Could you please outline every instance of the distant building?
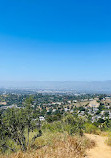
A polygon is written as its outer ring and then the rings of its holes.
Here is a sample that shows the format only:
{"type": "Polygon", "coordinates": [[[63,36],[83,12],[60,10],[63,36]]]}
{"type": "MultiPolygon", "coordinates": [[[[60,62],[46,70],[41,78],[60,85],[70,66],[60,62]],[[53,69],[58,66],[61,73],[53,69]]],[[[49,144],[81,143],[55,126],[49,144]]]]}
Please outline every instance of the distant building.
{"type": "Polygon", "coordinates": [[[71,101],[67,101],[67,103],[71,104],[71,101]]]}
{"type": "Polygon", "coordinates": [[[44,121],[46,119],[42,116],[40,116],[39,119],[40,121],[44,121]]]}
{"type": "Polygon", "coordinates": [[[52,112],[55,112],[56,110],[57,109],[53,109],[52,112]]]}

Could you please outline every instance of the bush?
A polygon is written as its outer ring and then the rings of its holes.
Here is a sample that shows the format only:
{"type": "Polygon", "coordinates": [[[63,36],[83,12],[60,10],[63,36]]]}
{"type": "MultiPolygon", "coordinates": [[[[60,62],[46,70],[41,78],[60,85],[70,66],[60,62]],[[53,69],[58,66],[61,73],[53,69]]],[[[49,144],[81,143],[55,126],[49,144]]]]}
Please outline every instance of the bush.
{"type": "Polygon", "coordinates": [[[85,126],[85,132],[91,134],[91,133],[96,134],[100,134],[100,130],[94,125],[90,123],[87,123],[83,126],[85,126]]]}
{"type": "Polygon", "coordinates": [[[82,118],[74,117],[73,115],[69,114],[67,115],[60,121],[56,121],[52,123],[44,122],[42,126],[42,130],[46,131],[57,132],[62,132],[66,131],[67,133],[71,135],[75,134],[79,134],[79,135],[83,136],[83,131],[84,125],[83,127],[84,120],[83,122],[82,118]]]}
{"type": "Polygon", "coordinates": [[[58,132],[63,132],[63,127],[61,121],[56,121],[52,123],[44,122],[42,125],[42,130],[45,131],[58,132]]]}
{"type": "Polygon", "coordinates": [[[84,123],[84,119],[80,117],[74,117],[74,116],[70,114],[68,115],[63,118],[63,122],[65,130],[71,135],[74,134],[80,134],[78,135],[83,136],[84,123]]]}

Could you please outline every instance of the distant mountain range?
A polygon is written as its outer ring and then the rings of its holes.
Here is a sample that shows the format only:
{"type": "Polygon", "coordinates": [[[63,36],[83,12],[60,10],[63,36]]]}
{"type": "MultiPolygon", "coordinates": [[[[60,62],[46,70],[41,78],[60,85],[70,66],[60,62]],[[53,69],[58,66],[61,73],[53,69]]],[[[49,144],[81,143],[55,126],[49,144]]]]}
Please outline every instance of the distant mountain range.
{"type": "Polygon", "coordinates": [[[25,88],[30,89],[41,89],[50,90],[48,89],[53,90],[64,90],[68,91],[66,90],[81,92],[102,93],[111,93],[111,80],[109,81],[89,81],[91,82],[85,81],[34,81],[30,82],[32,81],[22,82],[13,82],[9,81],[11,82],[1,81],[0,84],[0,88],[12,88],[27,89],[25,88]]]}

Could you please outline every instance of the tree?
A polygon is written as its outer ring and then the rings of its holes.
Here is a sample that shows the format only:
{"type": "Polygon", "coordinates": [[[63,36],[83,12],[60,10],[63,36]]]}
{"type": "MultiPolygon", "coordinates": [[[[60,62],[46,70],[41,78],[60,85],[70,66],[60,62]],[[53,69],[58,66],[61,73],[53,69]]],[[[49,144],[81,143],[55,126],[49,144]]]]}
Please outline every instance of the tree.
{"type": "Polygon", "coordinates": [[[36,138],[41,136],[42,134],[42,132],[40,128],[40,123],[38,119],[37,121],[39,125],[38,127],[36,123],[33,119],[33,110],[31,106],[32,100],[31,98],[30,98],[26,100],[26,102],[25,107],[20,109],[12,108],[13,109],[8,109],[0,115],[0,138],[2,139],[0,145],[1,150],[4,152],[8,149],[11,149],[13,152],[14,150],[10,144],[10,146],[7,144],[8,140],[15,142],[16,144],[20,146],[21,150],[23,151],[27,150],[27,148],[29,145],[29,134],[34,128],[38,128],[39,126],[39,133],[36,134],[32,139],[33,142],[36,138]],[[27,130],[27,135],[26,133],[27,130]]]}

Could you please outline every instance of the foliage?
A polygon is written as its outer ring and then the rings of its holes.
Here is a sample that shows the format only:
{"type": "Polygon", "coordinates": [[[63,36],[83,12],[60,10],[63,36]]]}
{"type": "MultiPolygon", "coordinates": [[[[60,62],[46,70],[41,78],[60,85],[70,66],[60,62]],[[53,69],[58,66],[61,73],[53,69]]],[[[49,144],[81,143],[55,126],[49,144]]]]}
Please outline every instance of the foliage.
{"type": "Polygon", "coordinates": [[[72,114],[67,114],[69,115],[64,116],[62,120],[53,122],[52,123],[44,122],[42,126],[43,131],[44,130],[48,130],[52,132],[65,132],[63,131],[69,132],[67,133],[71,135],[78,134],[80,135],[83,136],[83,132],[84,126],[83,127],[84,121],[82,118],[78,118],[77,116],[73,116],[72,114]]]}
{"type": "MultiPolygon", "coordinates": [[[[37,128],[37,126],[34,120],[33,119],[33,113],[31,105],[31,98],[29,98],[26,102],[26,106],[24,108],[18,109],[14,108],[8,109],[1,114],[0,117],[0,139],[1,137],[0,145],[0,149],[3,153],[4,152],[8,149],[9,149],[13,151],[17,150],[13,148],[13,143],[16,143],[16,145],[20,147],[20,149],[24,151],[27,150],[27,149],[29,145],[29,133],[35,129],[33,128],[37,128]],[[12,142],[12,143],[9,143],[9,141],[12,142]]],[[[42,133],[40,129],[40,122],[38,122],[39,124],[39,135],[38,133],[31,139],[34,140],[38,137],[42,135],[42,133]]]]}
{"type": "Polygon", "coordinates": [[[46,132],[40,137],[32,144],[33,148],[32,150],[32,148],[25,152],[19,151],[19,152],[8,155],[2,155],[1,158],[20,158],[35,158],[39,157],[43,158],[45,157],[49,158],[56,157],[60,158],[64,157],[65,158],[69,157],[70,158],[74,157],[79,158],[84,157],[86,149],[90,148],[92,147],[94,143],[85,137],[73,136],[71,136],[66,133],[58,133],[46,132]]]}
{"type": "Polygon", "coordinates": [[[56,115],[51,115],[46,117],[46,121],[50,123],[56,121],[60,120],[61,118],[61,114],[54,114],[56,115]]]}
{"type": "Polygon", "coordinates": [[[97,129],[99,128],[94,125],[95,124],[90,123],[86,123],[84,124],[85,128],[85,132],[91,134],[91,133],[96,134],[100,134],[100,129],[97,129]]]}

